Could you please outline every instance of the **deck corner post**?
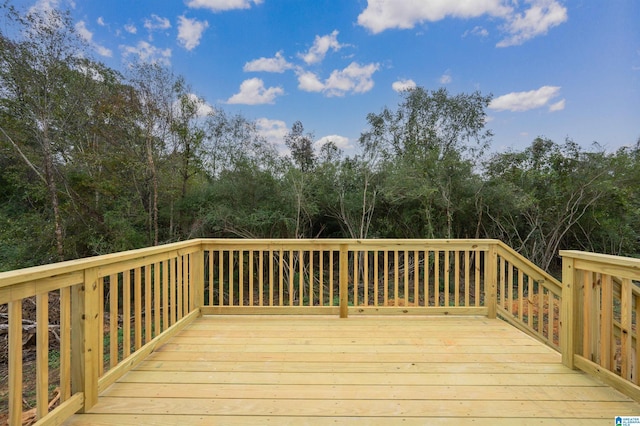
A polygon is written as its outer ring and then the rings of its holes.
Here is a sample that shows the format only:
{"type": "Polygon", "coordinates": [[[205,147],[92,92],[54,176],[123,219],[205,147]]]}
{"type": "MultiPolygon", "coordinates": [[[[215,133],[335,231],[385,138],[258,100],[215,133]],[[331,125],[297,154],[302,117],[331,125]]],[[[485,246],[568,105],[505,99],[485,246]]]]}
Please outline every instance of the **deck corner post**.
{"type": "Polygon", "coordinates": [[[576,337],[575,330],[576,326],[575,307],[575,298],[577,290],[575,275],[575,259],[560,252],[562,259],[562,296],[560,338],[560,346],[563,364],[571,369],[575,369],[574,361],[574,357],[576,345],[576,337]]]}
{"type": "Polygon", "coordinates": [[[348,258],[348,246],[345,244],[341,244],[340,247],[339,270],[339,284],[340,318],[348,318],[348,269],[349,265],[348,258]]]}
{"type": "Polygon", "coordinates": [[[487,317],[494,320],[497,316],[497,255],[496,244],[491,244],[487,253],[486,263],[485,288],[485,302],[487,309],[487,317]]]}
{"type": "Polygon", "coordinates": [[[85,397],[82,412],[86,412],[98,402],[98,396],[99,363],[102,361],[99,352],[99,340],[103,337],[98,334],[100,317],[100,303],[98,279],[98,272],[96,268],[85,269],[83,283],[74,286],[72,292],[71,351],[71,363],[72,393],[82,393],[85,397]]]}
{"type": "Polygon", "coordinates": [[[205,265],[204,257],[205,253],[202,245],[200,245],[200,250],[194,253],[192,260],[193,262],[191,271],[192,275],[190,279],[191,288],[194,292],[192,302],[191,310],[200,309],[204,304],[205,285],[204,280],[205,275],[204,271],[205,265]]]}

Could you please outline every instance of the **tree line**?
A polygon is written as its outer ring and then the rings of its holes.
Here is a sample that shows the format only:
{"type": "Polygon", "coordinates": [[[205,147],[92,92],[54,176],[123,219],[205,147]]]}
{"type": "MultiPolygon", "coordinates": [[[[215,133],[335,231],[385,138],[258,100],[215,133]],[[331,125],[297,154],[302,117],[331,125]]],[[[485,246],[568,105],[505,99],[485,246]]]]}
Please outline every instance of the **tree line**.
{"type": "Polygon", "coordinates": [[[578,249],[636,257],[640,251],[640,141],[610,153],[596,144],[586,149],[568,139],[559,143],[539,136],[526,149],[492,153],[486,111],[491,97],[481,93],[453,94],[444,89],[428,90],[420,87],[403,93],[398,106],[367,115],[368,128],[360,135],[358,155],[345,155],[332,141],[315,148],[313,134],[306,132],[301,122],[295,122],[283,140],[289,152],[285,156],[266,140],[251,120],[206,106],[184,78],[157,64],[133,64],[123,74],[92,59],[85,44],[75,32],[69,14],[58,10],[23,12],[5,2],[6,25],[0,32],[0,271],[199,237],[298,238],[499,238],[545,269],[558,268],[558,249],[578,249]]]}

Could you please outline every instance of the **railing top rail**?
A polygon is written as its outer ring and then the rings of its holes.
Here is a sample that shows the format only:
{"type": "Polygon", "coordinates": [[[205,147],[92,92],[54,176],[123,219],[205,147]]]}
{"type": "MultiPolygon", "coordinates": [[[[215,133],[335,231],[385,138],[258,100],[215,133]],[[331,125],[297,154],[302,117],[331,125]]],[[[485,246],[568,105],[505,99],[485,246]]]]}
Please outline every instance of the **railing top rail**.
{"type": "Polygon", "coordinates": [[[17,284],[63,275],[85,269],[103,266],[134,259],[142,258],[158,254],[172,250],[179,250],[189,248],[201,244],[201,239],[192,240],[139,249],[85,258],[38,266],[4,272],[0,272],[0,288],[11,286],[17,284]]]}
{"type": "Polygon", "coordinates": [[[562,250],[559,252],[561,257],[575,258],[592,262],[603,263],[629,268],[640,271],[640,259],[628,257],[603,254],[573,250],[562,250]]]}
{"type": "Polygon", "coordinates": [[[201,239],[202,244],[209,245],[215,244],[223,246],[228,245],[292,245],[308,245],[331,246],[339,247],[341,245],[383,246],[409,246],[411,247],[429,245],[427,246],[440,246],[444,247],[456,245],[467,245],[472,249],[498,243],[498,240],[488,239],[201,239]]]}
{"type": "Polygon", "coordinates": [[[139,249],[92,257],[61,262],[4,272],[0,272],[0,288],[22,283],[63,275],[85,269],[109,265],[133,259],[156,255],[167,251],[185,249],[204,244],[209,245],[230,246],[245,245],[280,245],[299,246],[312,245],[328,247],[335,246],[337,250],[340,245],[382,246],[387,247],[397,246],[397,248],[415,248],[421,246],[440,247],[444,249],[467,246],[471,249],[484,249],[490,245],[499,243],[499,240],[485,239],[240,239],[195,239],[186,241],[139,249]]]}

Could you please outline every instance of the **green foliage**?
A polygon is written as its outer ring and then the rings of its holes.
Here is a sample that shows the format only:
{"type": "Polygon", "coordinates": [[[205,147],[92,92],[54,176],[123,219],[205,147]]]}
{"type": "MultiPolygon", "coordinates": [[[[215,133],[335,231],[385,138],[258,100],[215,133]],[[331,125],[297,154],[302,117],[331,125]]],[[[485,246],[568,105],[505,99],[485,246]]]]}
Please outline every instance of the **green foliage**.
{"type": "Polygon", "coordinates": [[[6,26],[0,29],[0,271],[196,237],[341,238],[500,238],[546,269],[556,267],[558,249],[569,248],[639,257],[640,251],[640,142],[611,154],[595,144],[587,150],[569,140],[561,144],[537,137],[528,148],[486,155],[492,133],[486,126],[486,109],[492,96],[416,88],[404,93],[398,106],[367,115],[368,127],[361,135],[358,155],[346,156],[331,142],[316,150],[313,137],[298,120],[281,142],[291,153],[286,157],[261,135],[256,124],[243,117],[208,108],[183,79],[160,65],[135,64],[127,77],[91,59],[65,11],[55,11],[49,17],[15,9],[5,2],[6,26]]]}

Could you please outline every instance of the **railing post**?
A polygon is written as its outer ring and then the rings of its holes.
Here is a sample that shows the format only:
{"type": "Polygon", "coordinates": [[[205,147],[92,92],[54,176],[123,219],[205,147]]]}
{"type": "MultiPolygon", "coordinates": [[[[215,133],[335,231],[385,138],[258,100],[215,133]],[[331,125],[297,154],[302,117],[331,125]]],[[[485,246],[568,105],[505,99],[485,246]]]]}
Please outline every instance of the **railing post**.
{"type": "Polygon", "coordinates": [[[575,302],[575,298],[577,291],[577,284],[575,278],[575,258],[564,256],[562,270],[562,300],[560,342],[560,346],[563,364],[572,369],[574,368],[574,359],[576,340],[575,302]]]}
{"type": "Polygon", "coordinates": [[[497,255],[496,244],[491,244],[487,253],[485,273],[485,304],[487,308],[487,317],[494,320],[497,316],[497,255]]]}
{"type": "Polygon", "coordinates": [[[348,318],[348,250],[348,246],[345,244],[341,244],[340,247],[339,272],[339,288],[340,296],[339,294],[340,306],[340,318],[348,318]]]}
{"type": "Polygon", "coordinates": [[[204,269],[205,265],[204,258],[204,249],[201,243],[200,246],[200,250],[192,254],[192,259],[193,263],[191,266],[191,271],[192,275],[190,278],[190,285],[194,293],[192,310],[194,309],[198,309],[204,305],[204,296],[205,292],[204,287],[204,269]]]}
{"type": "Polygon", "coordinates": [[[84,270],[84,282],[73,287],[71,332],[72,336],[71,343],[72,361],[71,365],[72,385],[72,393],[84,393],[84,406],[81,412],[86,412],[98,402],[98,386],[100,354],[98,352],[100,337],[98,332],[99,326],[97,322],[104,319],[99,318],[99,294],[98,275],[96,267],[84,270]]]}

